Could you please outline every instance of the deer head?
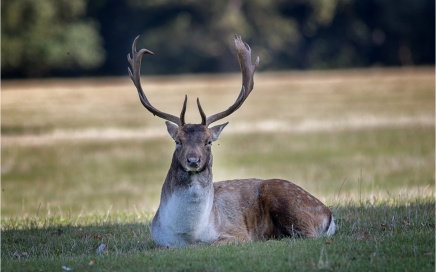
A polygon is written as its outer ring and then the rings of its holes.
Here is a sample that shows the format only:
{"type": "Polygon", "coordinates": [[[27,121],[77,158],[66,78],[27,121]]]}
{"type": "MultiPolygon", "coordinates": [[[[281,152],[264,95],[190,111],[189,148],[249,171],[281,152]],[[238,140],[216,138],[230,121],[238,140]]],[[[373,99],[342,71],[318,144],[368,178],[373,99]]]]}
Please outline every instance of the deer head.
{"type": "Polygon", "coordinates": [[[154,115],[166,120],[167,129],[176,144],[176,149],[173,157],[186,172],[198,172],[203,170],[207,166],[212,164],[211,144],[217,140],[221,132],[228,123],[208,128],[211,124],[228,116],[237,110],[244,102],[252,91],[254,85],[253,80],[254,73],[259,63],[259,56],[253,66],[251,60],[251,50],[248,44],[244,43],[240,36],[235,36],[234,41],[237,54],[242,74],[242,88],[235,102],[227,109],[223,111],[207,117],[202,108],[199,100],[197,97],[197,104],[201,117],[201,124],[185,124],[185,117],[187,96],[185,96],[181,112],[180,117],[175,116],[161,111],[152,106],[143,91],[140,80],[140,69],[142,56],[146,54],[155,55],[152,51],[145,49],[137,51],[136,47],[139,36],[135,38],[132,47],[132,56],[128,55],[127,57],[132,69],[128,68],[129,74],[133,82],[137,89],[140,100],[144,107],[154,115]]]}
{"type": "Polygon", "coordinates": [[[209,128],[200,124],[185,124],[182,128],[167,121],[166,123],[168,131],[171,136],[175,141],[176,147],[174,154],[174,158],[185,171],[190,172],[199,172],[203,170],[208,166],[211,166],[212,162],[211,146],[213,142],[217,140],[221,132],[227,124],[227,123],[209,128]]]}

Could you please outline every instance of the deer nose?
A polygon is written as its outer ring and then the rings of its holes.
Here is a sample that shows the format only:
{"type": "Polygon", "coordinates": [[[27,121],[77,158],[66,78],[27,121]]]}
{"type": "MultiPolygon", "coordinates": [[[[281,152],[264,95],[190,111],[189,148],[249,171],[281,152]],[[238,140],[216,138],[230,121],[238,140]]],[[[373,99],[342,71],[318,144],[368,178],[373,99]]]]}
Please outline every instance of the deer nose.
{"type": "Polygon", "coordinates": [[[187,160],[188,166],[194,168],[195,168],[199,167],[200,159],[199,157],[188,157],[187,160]]]}

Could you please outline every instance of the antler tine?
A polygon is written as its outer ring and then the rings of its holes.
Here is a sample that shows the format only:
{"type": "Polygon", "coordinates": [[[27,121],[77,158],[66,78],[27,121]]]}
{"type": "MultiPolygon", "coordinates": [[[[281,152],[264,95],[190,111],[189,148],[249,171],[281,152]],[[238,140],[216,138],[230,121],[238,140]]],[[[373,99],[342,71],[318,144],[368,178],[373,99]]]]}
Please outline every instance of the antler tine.
{"type": "Polygon", "coordinates": [[[180,118],[176,116],[166,113],[160,111],[153,106],[151,104],[144,93],[141,86],[140,78],[140,74],[141,60],[143,55],[147,54],[154,55],[154,53],[147,49],[142,49],[139,51],[136,50],[136,46],[139,35],[134,40],[132,46],[132,57],[128,53],[127,58],[129,63],[132,69],[128,68],[129,75],[137,89],[140,100],[144,107],[154,115],[166,120],[174,123],[180,126],[184,126],[184,117],[186,109],[187,98],[185,95],[185,100],[183,106],[180,118]]]}
{"type": "MultiPolygon", "coordinates": [[[[243,42],[240,36],[235,35],[234,41],[237,55],[240,66],[242,74],[242,87],[239,95],[235,102],[226,110],[208,117],[205,122],[205,125],[208,126],[212,123],[228,116],[237,110],[244,102],[247,98],[251,92],[254,86],[253,76],[255,71],[259,64],[259,57],[257,57],[254,65],[252,64],[251,59],[251,49],[247,43],[243,42]]],[[[201,107],[198,100],[197,102],[200,112],[203,115],[201,107]]]]}
{"type": "Polygon", "coordinates": [[[185,125],[185,115],[187,104],[187,95],[185,95],[185,97],[181,113],[180,118],[180,125],[178,126],[182,126],[185,125]]]}
{"type": "Polygon", "coordinates": [[[201,106],[199,98],[197,98],[197,104],[202,120],[201,124],[206,126],[206,116],[201,106]]]}

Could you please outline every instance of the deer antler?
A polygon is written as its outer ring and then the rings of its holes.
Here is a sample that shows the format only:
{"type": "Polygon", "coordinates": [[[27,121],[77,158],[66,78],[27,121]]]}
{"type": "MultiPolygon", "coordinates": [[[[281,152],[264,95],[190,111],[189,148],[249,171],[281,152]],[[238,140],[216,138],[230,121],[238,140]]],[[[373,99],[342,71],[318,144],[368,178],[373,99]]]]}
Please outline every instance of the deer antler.
{"type": "Polygon", "coordinates": [[[208,127],[212,123],[224,118],[230,115],[238,109],[244,102],[252,91],[254,84],[253,79],[254,73],[259,64],[259,57],[257,57],[254,65],[252,64],[251,59],[251,49],[247,43],[243,42],[240,36],[235,35],[234,41],[237,55],[239,62],[242,74],[242,87],[239,95],[234,104],[230,106],[227,110],[220,112],[206,118],[205,114],[198,99],[197,98],[197,103],[200,114],[202,118],[202,124],[208,127]]]}
{"type": "Polygon", "coordinates": [[[184,125],[185,123],[184,117],[186,109],[187,99],[187,95],[185,98],[182,109],[181,113],[180,118],[176,116],[166,113],[160,111],[153,106],[151,104],[145,95],[142,89],[140,79],[140,74],[141,60],[143,55],[147,54],[154,55],[152,51],[146,49],[142,49],[138,52],[136,48],[137,41],[139,37],[138,35],[134,40],[132,46],[132,57],[128,53],[127,58],[132,68],[132,70],[128,68],[129,75],[137,89],[139,96],[140,100],[144,107],[154,115],[176,124],[180,127],[184,125]]]}

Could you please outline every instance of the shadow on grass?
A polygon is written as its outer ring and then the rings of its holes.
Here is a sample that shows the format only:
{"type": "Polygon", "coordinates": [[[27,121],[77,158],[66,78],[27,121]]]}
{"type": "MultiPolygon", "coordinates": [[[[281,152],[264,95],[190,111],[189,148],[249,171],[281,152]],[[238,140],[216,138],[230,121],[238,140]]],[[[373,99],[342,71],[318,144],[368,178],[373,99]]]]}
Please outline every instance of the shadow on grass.
{"type": "Polygon", "coordinates": [[[64,225],[37,227],[33,220],[28,228],[20,229],[7,229],[2,231],[1,244],[1,257],[3,261],[6,258],[12,259],[35,258],[60,258],[80,256],[86,255],[92,257],[93,255],[106,254],[129,254],[156,248],[150,236],[150,225],[147,223],[108,223],[104,225],[99,225],[73,226],[68,224],[64,225]]]}
{"type": "Polygon", "coordinates": [[[150,216],[114,215],[117,219],[113,220],[99,216],[77,221],[57,218],[11,219],[2,222],[1,250],[2,266],[6,270],[46,270],[47,266],[59,269],[64,264],[71,264],[76,268],[83,270],[94,269],[93,263],[99,262],[99,270],[115,270],[142,271],[146,268],[153,270],[245,270],[249,267],[271,270],[312,270],[316,269],[337,270],[387,270],[434,271],[435,241],[435,198],[413,200],[398,200],[343,204],[333,207],[338,227],[338,233],[331,237],[325,237],[318,239],[283,239],[279,241],[266,241],[234,245],[196,247],[177,250],[164,250],[155,246],[151,238],[150,229],[150,216]],[[100,254],[96,252],[103,243],[106,247],[100,254]]]}

